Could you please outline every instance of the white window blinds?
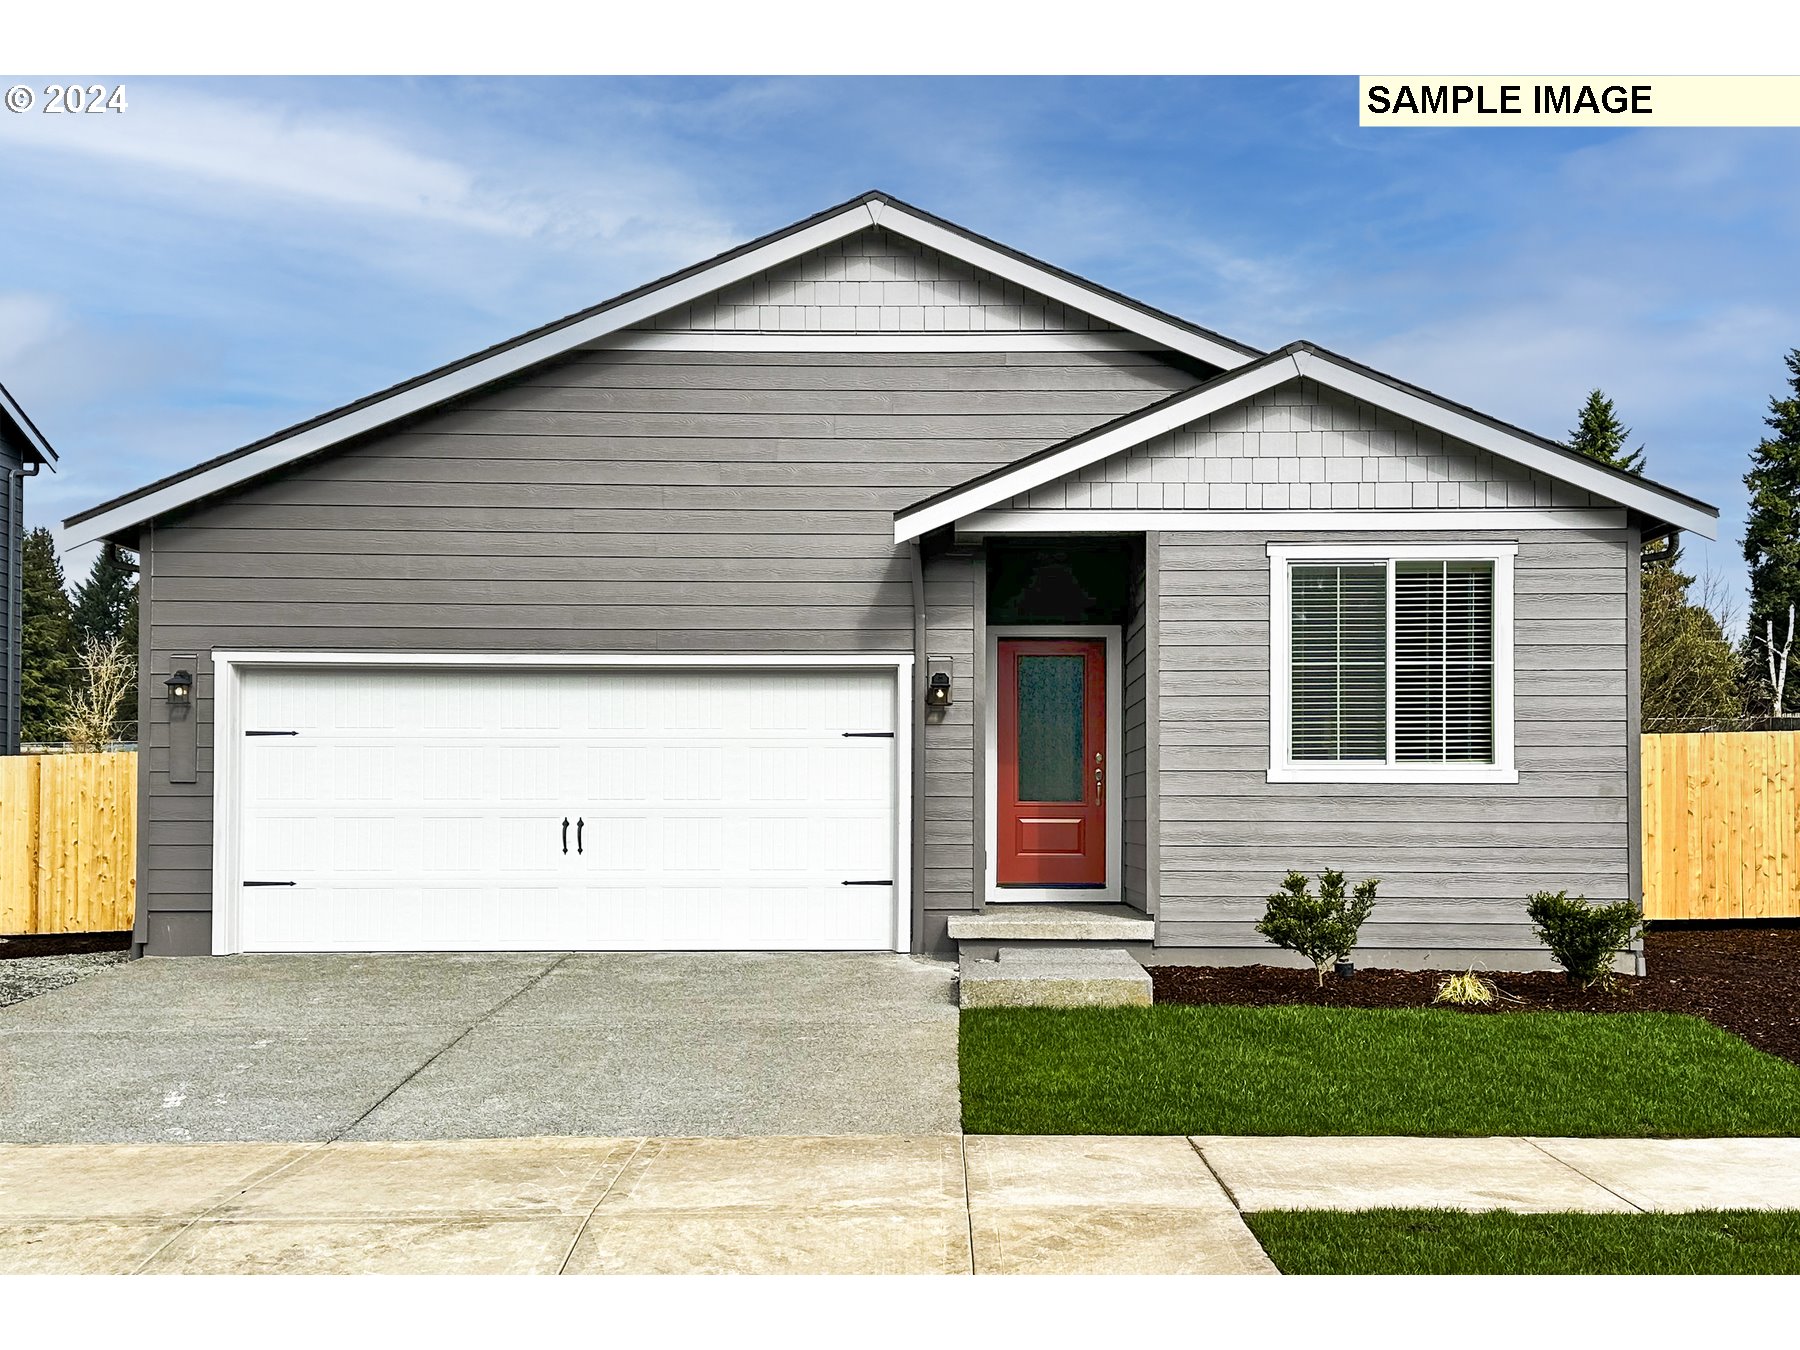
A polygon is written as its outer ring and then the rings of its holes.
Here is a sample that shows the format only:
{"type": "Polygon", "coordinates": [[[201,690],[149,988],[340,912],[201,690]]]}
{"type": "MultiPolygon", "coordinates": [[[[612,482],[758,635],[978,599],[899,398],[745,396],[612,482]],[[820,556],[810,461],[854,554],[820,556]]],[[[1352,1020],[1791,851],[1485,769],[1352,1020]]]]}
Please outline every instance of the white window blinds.
{"type": "Polygon", "coordinates": [[[1292,570],[1291,644],[1292,674],[1291,715],[1291,755],[1294,760],[1386,760],[1388,756],[1387,686],[1388,682],[1387,567],[1386,563],[1296,565],[1292,570]]]}
{"type": "Polygon", "coordinates": [[[1466,561],[1397,561],[1394,565],[1394,756],[1397,761],[1485,763],[1494,760],[1494,583],[1491,563],[1466,561]]]}
{"type": "Polygon", "coordinates": [[[1294,564],[1290,569],[1290,623],[1289,756],[1292,762],[1435,763],[1490,764],[1495,761],[1495,583],[1491,561],[1383,560],[1294,564]]]}

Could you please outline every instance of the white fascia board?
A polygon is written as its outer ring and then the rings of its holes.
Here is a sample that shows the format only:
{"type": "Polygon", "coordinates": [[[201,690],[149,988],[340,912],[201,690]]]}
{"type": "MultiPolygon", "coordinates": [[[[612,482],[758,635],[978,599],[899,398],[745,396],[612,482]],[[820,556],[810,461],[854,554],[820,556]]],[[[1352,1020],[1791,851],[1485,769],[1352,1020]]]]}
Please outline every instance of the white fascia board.
{"type": "Polygon", "coordinates": [[[1624,528],[1627,514],[1621,509],[1442,509],[1388,510],[1368,509],[1162,510],[1142,509],[1100,510],[1070,509],[980,511],[957,523],[958,536],[974,538],[989,534],[1124,533],[1151,531],[1188,532],[1250,531],[1575,530],[1624,528]]]}
{"type": "Polygon", "coordinates": [[[1152,338],[1175,350],[1228,370],[1247,364],[1258,357],[1126,304],[917,216],[894,204],[881,211],[878,223],[886,229],[1130,331],[1152,338]]]}
{"type": "Polygon", "coordinates": [[[825,220],[640,297],[501,352],[221,464],[73,526],[64,537],[64,549],[97,541],[355,436],[369,432],[584,345],[869,227],[874,218],[867,204],[860,203],[825,220]]]}
{"type": "Polygon", "coordinates": [[[1190,396],[1043,459],[967,489],[895,522],[895,542],[904,543],[1057,479],[1297,377],[1291,357],[1276,360],[1243,375],[1222,378],[1190,396]]]}
{"type": "Polygon", "coordinates": [[[1302,351],[1294,356],[1299,373],[1339,392],[1407,418],[1522,465],[1711,540],[1717,537],[1717,515],[1672,498],[1649,484],[1625,480],[1552,451],[1540,445],[1346,367],[1318,353],[1302,351]]]}
{"type": "Polygon", "coordinates": [[[0,407],[4,407],[9,420],[13,422],[30,447],[41,461],[53,470],[57,462],[57,456],[32,423],[21,407],[4,387],[0,385],[0,407]]]}

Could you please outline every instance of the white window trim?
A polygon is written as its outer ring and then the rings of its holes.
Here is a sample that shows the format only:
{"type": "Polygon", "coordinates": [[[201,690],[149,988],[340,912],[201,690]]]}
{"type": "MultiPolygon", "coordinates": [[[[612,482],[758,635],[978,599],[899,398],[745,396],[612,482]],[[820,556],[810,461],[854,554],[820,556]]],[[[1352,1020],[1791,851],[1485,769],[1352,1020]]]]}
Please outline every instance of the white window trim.
{"type": "Polygon", "coordinates": [[[212,712],[214,731],[212,897],[212,952],[217,956],[242,951],[240,908],[242,889],[241,677],[246,670],[295,666],[325,668],[380,667],[411,669],[806,668],[884,668],[893,671],[895,692],[894,877],[893,951],[911,951],[913,908],[912,818],[919,805],[913,801],[912,750],[913,654],[718,653],[654,654],[518,653],[236,651],[212,652],[214,666],[212,712]]]}
{"type": "MultiPolygon", "coordinates": [[[[1517,543],[1484,543],[1303,545],[1269,544],[1267,550],[1270,562],[1270,744],[1267,780],[1272,783],[1516,783],[1514,696],[1514,563],[1518,550],[1517,543]],[[1291,614],[1291,563],[1438,561],[1490,561],[1494,570],[1494,763],[1490,765],[1411,763],[1384,764],[1297,762],[1291,760],[1291,673],[1289,669],[1291,614]]],[[[1393,721],[1390,649],[1389,727],[1390,753],[1393,721]]]]}
{"type": "Polygon", "coordinates": [[[989,625],[986,648],[986,688],[984,692],[985,846],[984,889],[986,902],[994,904],[1089,904],[1122,902],[1122,855],[1123,803],[1125,779],[1122,749],[1123,629],[1117,625],[989,625]],[[1105,646],[1108,785],[1113,785],[1106,798],[1106,882],[1102,888],[1000,886],[997,880],[998,794],[997,718],[998,704],[998,645],[1001,638],[1104,639],[1105,646]]]}

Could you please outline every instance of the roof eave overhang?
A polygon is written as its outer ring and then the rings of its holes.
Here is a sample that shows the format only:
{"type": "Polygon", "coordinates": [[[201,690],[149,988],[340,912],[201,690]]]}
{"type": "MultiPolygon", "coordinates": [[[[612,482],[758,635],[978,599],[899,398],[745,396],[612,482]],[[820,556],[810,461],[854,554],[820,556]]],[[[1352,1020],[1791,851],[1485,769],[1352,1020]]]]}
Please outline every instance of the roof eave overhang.
{"type": "Polygon", "coordinates": [[[226,491],[256,477],[480,389],[864,229],[877,225],[1085,312],[1161,346],[1227,370],[1258,358],[1260,352],[1139,307],[1119,296],[912,209],[881,194],[870,194],[816,218],[628,296],[575,320],[427,378],[274,437],[251,449],[65,519],[68,548],[102,539],[128,542],[145,522],[226,491]]]}
{"type": "Polygon", "coordinates": [[[47,466],[54,471],[58,456],[43,435],[4,386],[0,384],[0,416],[13,426],[20,438],[25,458],[30,462],[47,466]]]}
{"type": "Polygon", "coordinates": [[[1549,443],[1418,393],[1310,346],[1296,343],[1191,390],[1036,456],[1014,468],[991,474],[895,513],[895,540],[902,543],[939,529],[1291,380],[1304,377],[1614,502],[1675,529],[1691,531],[1709,540],[1717,537],[1718,511],[1710,506],[1644,480],[1588,464],[1549,443]]]}

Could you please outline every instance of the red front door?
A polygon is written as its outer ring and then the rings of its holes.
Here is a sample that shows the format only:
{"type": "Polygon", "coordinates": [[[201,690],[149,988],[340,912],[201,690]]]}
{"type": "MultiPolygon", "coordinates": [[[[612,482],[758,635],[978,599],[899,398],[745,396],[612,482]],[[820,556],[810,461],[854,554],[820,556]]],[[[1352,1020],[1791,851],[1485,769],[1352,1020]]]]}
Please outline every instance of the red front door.
{"type": "Polygon", "coordinates": [[[997,882],[1004,886],[1099,887],[1106,883],[1106,810],[1105,642],[1101,639],[1001,639],[998,644],[997,771],[997,882]]]}

